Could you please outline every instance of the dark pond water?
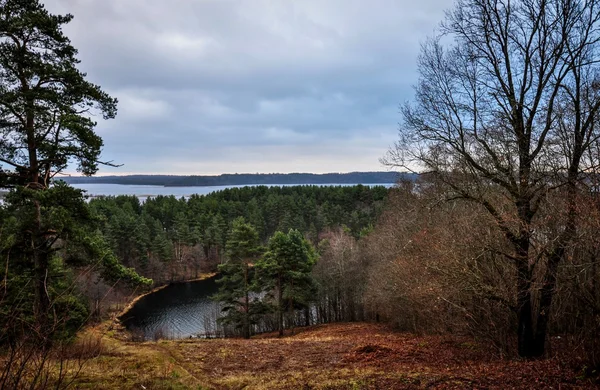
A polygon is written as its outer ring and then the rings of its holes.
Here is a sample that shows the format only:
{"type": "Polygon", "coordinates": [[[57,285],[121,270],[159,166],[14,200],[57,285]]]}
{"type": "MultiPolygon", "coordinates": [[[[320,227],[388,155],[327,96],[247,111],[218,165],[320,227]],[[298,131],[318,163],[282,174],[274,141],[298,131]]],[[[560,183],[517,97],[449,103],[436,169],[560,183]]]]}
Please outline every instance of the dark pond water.
{"type": "Polygon", "coordinates": [[[220,305],[209,298],[219,290],[214,277],[206,280],[174,284],[140,299],[121,319],[125,326],[136,334],[143,334],[146,339],[152,339],[159,335],[165,338],[185,338],[196,336],[214,335],[216,331],[216,323],[220,310],[220,305]]]}

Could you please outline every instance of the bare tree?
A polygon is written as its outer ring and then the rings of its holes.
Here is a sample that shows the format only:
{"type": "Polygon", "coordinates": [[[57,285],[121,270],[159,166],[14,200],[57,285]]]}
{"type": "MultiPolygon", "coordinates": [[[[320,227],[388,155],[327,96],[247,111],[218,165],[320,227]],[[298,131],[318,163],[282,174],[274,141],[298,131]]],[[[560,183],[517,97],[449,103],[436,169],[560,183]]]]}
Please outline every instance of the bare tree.
{"type": "Polygon", "coordinates": [[[573,0],[459,0],[442,25],[442,35],[425,43],[418,63],[420,75],[414,104],[407,103],[402,110],[404,121],[399,140],[382,161],[387,164],[431,173],[446,186],[448,198],[463,199],[479,205],[491,215],[510,248],[504,255],[513,264],[516,275],[516,299],[519,355],[526,357],[541,356],[544,352],[550,310],[556,283],[557,270],[577,233],[577,197],[586,187],[586,172],[597,163],[593,149],[599,137],[597,122],[600,105],[600,80],[598,71],[600,2],[573,0]],[[539,213],[550,193],[560,193],[564,199],[559,229],[544,229],[539,213]],[[454,43],[444,45],[450,37],[454,43]]]}
{"type": "Polygon", "coordinates": [[[313,275],[319,287],[317,309],[320,321],[326,322],[359,320],[363,318],[363,311],[362,298],[366,276],[366,265],[359,254],[360,243],[346,231],[341,228],[337,230],[329,231],[322,234],[323,239],[319,244],[320,258],[313,270],[313,275]]]}

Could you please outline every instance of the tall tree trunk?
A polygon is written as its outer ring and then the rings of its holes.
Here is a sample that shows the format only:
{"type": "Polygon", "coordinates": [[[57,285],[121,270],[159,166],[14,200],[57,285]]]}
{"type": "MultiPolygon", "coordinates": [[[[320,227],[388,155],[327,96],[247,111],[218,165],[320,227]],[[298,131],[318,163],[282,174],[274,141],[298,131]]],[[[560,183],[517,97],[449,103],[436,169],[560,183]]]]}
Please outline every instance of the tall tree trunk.
{"type": "Polygon", "coordinates": [[[522,232],[521,237],[517,240],[516,245],[517,258],[516,262],[517,272],[517,305],[518,327],[517,336],[518,334],[518,352],[521,357],[533,357],[535,348],[533,316],[531,285],[532,276],[531,269],[529,265],[529,249],[530,245],[529,238],[526,233],[522,232]]]}
{"type": "MultiPolygon", "coordinates": [[[[26,126],[27,144],[29,164],[27,175],[27,185],[35,189],[39,189],[39,166],[37,152],[37,145],[35,133],[34,112],[34,101],[29,98],[26,107],[26,126]]],[[[23,86],[24,92],[28,92],[29,88],[26,82],[23,86]]]]}
{"type": "Polygon", "coordinates": [[[281,276],[279,276],[278,279],[277,283],[278,295],[278,331],[279,336],[283,336],[284,335],[283,326],[283,297],[281,281],[281,276]]]}
{"type": "Polygon", "coordinates": [[[304,307],[305,321],[305,326],[310,326],[310,306],[308,305],[304,307]]]}
{"type": "Polygon", "coordinates": [[[543,284],[540,293],[539,310],[537,314],[534,353],[535,357],[543,356],[545,352],[545,345],[547,337],[547,329],[550,316],[550,312],[557,281],[558,267],[561,261],[563,261],[567,253],[567,247],[577,232],[577,223],[576,221],[578,213],[577,206],[577,196],[578,192],[576,183],[578,176],[578,168],[580,159],[576,153],[569,171],[569,177],[566,198],[568,210],[564,230],[557,241],[555,249],[550,254],[548,260],[547,268],[544,274],[543,284]]]}
{"type": "MultiPolygon", "coordinates": [[[[48,267],[48,253],[46,246],[46,242],[42,228],[41,206],[38,200],[34,200],[35,214],[35,219],[32,231],[31,244],[31,248],[34,266],[34,312],[39,326],[44,327],[48,326],[48,312],[50,305],[49,297],[47,291],[48,267]]],[[[42,190],[43,186],[39,182],[39,166],[38,161],[34,122],[34,101],[29,99],[26,106],[26,129],[29,166],[27,174],[27,187],[36,190],[42,190]]],[[[23,88],[26,93],[29,89],[28,84],[24,83],[23,88]]]]}
{"type": "Polygon", "coordinates": [[[249,315],[250,317],[249,308],[249,302],[248,279],[248,264],[246,261],[244,264],[244,275],[245,287],[244,285],[245,292],[244,313],[243,330],[243,334],[245,339],[250,339],[250,330],[249,315]]]}
{"type": "MultiPolygon", "coordinates": [[[[521,357],[535,357],[535,344],[532,318],[531,291],[527,288],[519,287],[518,298],[518,309],[517,313],[518,317],[518,352],[521,357]]],[[[520,287],[523,283],[519,283],[520,287]]]]}
{"type": "Polygon", "coordinates": [[[564,248],[560,248],[552,254],[549,259],[543,285],[540,292],[540,300],[539,311],[537,314],[535,340],[535,344],[533,354],[534,357],[540,357],[544,355],[545,351],[545,344],[547,336],[547,328],[550,316],[550,311],[555,289],[558,269],[558,266],[564,255],[564,248]]]}
{"type": "MultiPolygon", "coordinates": [[[[34,203],[36,211],[35,229],[32,234],[31,247],[34,264],[34,275],[35,279],[34,288],[34,313],[39,327],[45,329],[49,324],[49,316],[50,300],[47,287],[49,262],[45,239],[41,230],[41,207],[37,199],[34,203]]],[[[46,334],[46,331],[41,331],[40,334],[46,334]]]]}
{"type": "Polygon", "coordinates": [[[294,335],[295,327],[295,323],[296,319],[294,315],[293,300],[294,299],[290,297],[289,300],[289,307],[288,311],[289,321],[289,326],[291,330],[291,334],[294,335]]]}

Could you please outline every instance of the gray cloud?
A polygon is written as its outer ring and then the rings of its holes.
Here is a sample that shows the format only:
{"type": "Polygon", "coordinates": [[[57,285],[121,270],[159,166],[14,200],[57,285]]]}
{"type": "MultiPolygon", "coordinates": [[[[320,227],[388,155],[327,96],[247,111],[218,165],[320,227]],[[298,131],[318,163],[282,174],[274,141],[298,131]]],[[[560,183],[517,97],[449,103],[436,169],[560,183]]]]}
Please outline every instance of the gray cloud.
{"type": "Polygon", "coordinates": [[[395,139],[399,119],[398,104],[411,96],[411,84],[416,81],[415,67],[420,43],[434,30],[450,3],[446,0],[399,1],[387,0],[253,0],[49,0],[45,3],[51,12],[75,14],[75,20],[64,29],[80,52],[81,68],[94,81],[120,100],[118,119],[98,124],[98,131],[105,141],[104,158],[125,164],[119,170],[103,168],[100,173],[184,173],[206,174],[226,172],[319,172],[381,169],[378,159],[395,139]]]}

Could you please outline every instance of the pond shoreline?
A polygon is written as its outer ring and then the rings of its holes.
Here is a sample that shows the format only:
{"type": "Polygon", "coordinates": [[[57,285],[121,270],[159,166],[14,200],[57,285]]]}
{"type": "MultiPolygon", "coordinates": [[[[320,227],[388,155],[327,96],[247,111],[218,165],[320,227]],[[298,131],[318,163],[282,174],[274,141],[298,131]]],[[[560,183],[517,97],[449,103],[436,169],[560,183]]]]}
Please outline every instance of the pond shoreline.
{"type": "Polygon", "coordinates": [[[137,296],[130,301],[119,314],[115,317],[115,321],[117,321],[122,325],[121,318],[125,316],[133,307],[138,301],[147,296],[151,294],[155,293],[168,287],[173,285],[194,282],[200,281],[208,279],[215,277],[217,274],[217,272],[203,274],[196,278],[183,280],[179,281],[173,281],[156,287],[151,290],[137,296]]]}

